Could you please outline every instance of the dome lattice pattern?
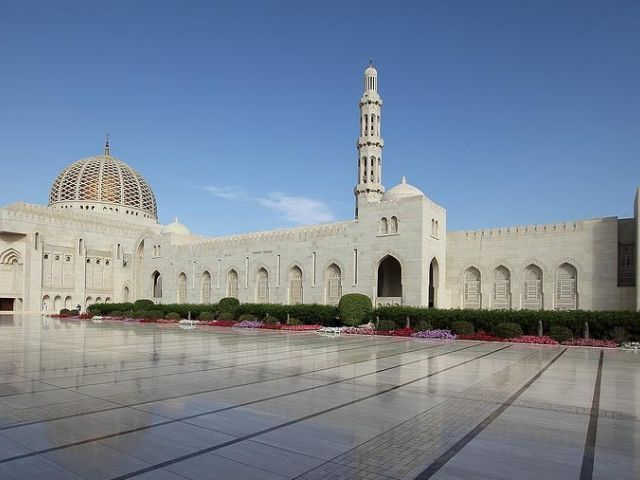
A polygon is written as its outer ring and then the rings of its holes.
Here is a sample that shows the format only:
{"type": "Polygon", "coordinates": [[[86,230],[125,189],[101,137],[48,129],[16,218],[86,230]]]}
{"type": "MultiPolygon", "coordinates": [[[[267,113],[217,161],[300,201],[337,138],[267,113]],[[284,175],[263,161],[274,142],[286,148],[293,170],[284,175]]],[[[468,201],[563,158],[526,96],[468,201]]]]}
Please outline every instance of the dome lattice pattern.
{"type": "Polygon", "coordinates": [[[155,197],[147,182],[140,174],[123,162],[108,155],[100,155],[80,160],[70,165],[61,172],[52,185],[49,198],[49,205],[64,203],[89,202],[136,209],[150,214],[153,218],[157,218],[157,209],[155,197]]]}

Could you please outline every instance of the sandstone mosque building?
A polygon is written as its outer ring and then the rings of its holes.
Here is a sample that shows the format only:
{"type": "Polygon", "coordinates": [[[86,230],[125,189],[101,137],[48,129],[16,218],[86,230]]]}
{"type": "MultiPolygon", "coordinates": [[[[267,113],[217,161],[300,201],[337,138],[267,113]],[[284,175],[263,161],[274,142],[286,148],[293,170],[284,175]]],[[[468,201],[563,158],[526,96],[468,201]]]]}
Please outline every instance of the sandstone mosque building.
{"type": "Polygon", "coordinates": [[[552,224],[447,232],[446,210],[404,180],[386,191],[382,181],[381,100],[376,69],[371,65],[364,71],[364,92],[360,100],[355,219],[319,225],[213,238],[198,237],[177,221],[168,225],[158,224],[155,194],[141,174],[111,155],[108,141],[103,154],[82,159],[65,168],[52,184],[48,207],[18,202],[0,209],[0,309],[7,311],[51,311],[102,302],[125,302],[146,297],[162,303],[213,303],[224,297],[236,297],[242,302],[336,304],[344,293],[358,292],[370,296],[376,305],[405,305],[479,309],[640,309],[640,260],[638,241],[640,234],[640,189],[635,192],[634,218],[622,219],[611,217],[552,224]]]}

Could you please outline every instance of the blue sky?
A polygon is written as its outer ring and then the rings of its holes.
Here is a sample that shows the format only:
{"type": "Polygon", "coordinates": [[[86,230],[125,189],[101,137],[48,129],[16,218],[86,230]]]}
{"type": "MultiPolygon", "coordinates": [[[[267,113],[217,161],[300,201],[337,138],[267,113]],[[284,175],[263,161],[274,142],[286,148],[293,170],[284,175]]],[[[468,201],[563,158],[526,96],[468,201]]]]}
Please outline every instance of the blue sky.
{"type": "Polygon", "coordinates": [[[363,71],[371,55],[379,71],[379,89],[383,99],[383,181],[389,189],[403,176],[448,210],[449,230],[551,222],[605,216],[632,216],[634,190],[640,182],[640,2],[632,0],[440,1],[399,2],[197,1],[4,1],[0,6],[0,154],[2,173],[0,205],[20,200],[45,204],[51,182],[62,168],[77,159],[101,152],[105,130],[111,131],[112,154],[144,174],[155,191],[162,223],[177,216],[196,233],[216,235],[352,218],[357,156],[355,146],[363,71]]]}

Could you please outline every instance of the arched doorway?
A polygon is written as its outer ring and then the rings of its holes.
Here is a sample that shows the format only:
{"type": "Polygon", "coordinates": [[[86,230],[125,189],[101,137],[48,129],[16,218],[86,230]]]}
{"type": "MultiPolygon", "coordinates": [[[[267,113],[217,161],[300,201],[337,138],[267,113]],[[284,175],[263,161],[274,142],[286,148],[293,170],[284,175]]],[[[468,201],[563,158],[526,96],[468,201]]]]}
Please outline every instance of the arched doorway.
{"type": "Polygon", "coordinates": [[[154,299],[162,299],[162,276],[157,270],[152,273],[152,295],[154,299]]]}
{"type": "Polygon", "coordinates": [[[126,285],[123,289],[123,297],[122,299],[124,303],[128,303],[130,300],[130,292],[128,287],[126,285]]]}
{"type": "Polygon", "coordinates": [[[394,256],[388,255],[379,263],[377,277],[377,305],[400,305],[402,302],[402,268],[400,263],[394,256]]]}
{"type": "Polygon", "coordinates": [[[430,264],[429,269],[429,276],[428,307],[433,308],[437,306],[437,298],[439,282],[439,266],[436,258],[433,258],[430,264]]]}

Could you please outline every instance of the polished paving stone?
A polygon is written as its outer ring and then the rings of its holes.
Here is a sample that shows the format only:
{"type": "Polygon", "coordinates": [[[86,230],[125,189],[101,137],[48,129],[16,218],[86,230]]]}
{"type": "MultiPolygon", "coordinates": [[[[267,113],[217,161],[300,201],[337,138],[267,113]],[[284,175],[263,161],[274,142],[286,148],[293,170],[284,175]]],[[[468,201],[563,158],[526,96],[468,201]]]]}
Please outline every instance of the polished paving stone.
{"type": "Polygon", "coordinates": [[[474,342],[350,336],[334,337],[315,334],[209,328],[186,330],[173,326],[64,321],[28,315],[0,315],[0,478],[15,479],[406,479],[640,479],[640,355],[631,352],[474,342]]]}

